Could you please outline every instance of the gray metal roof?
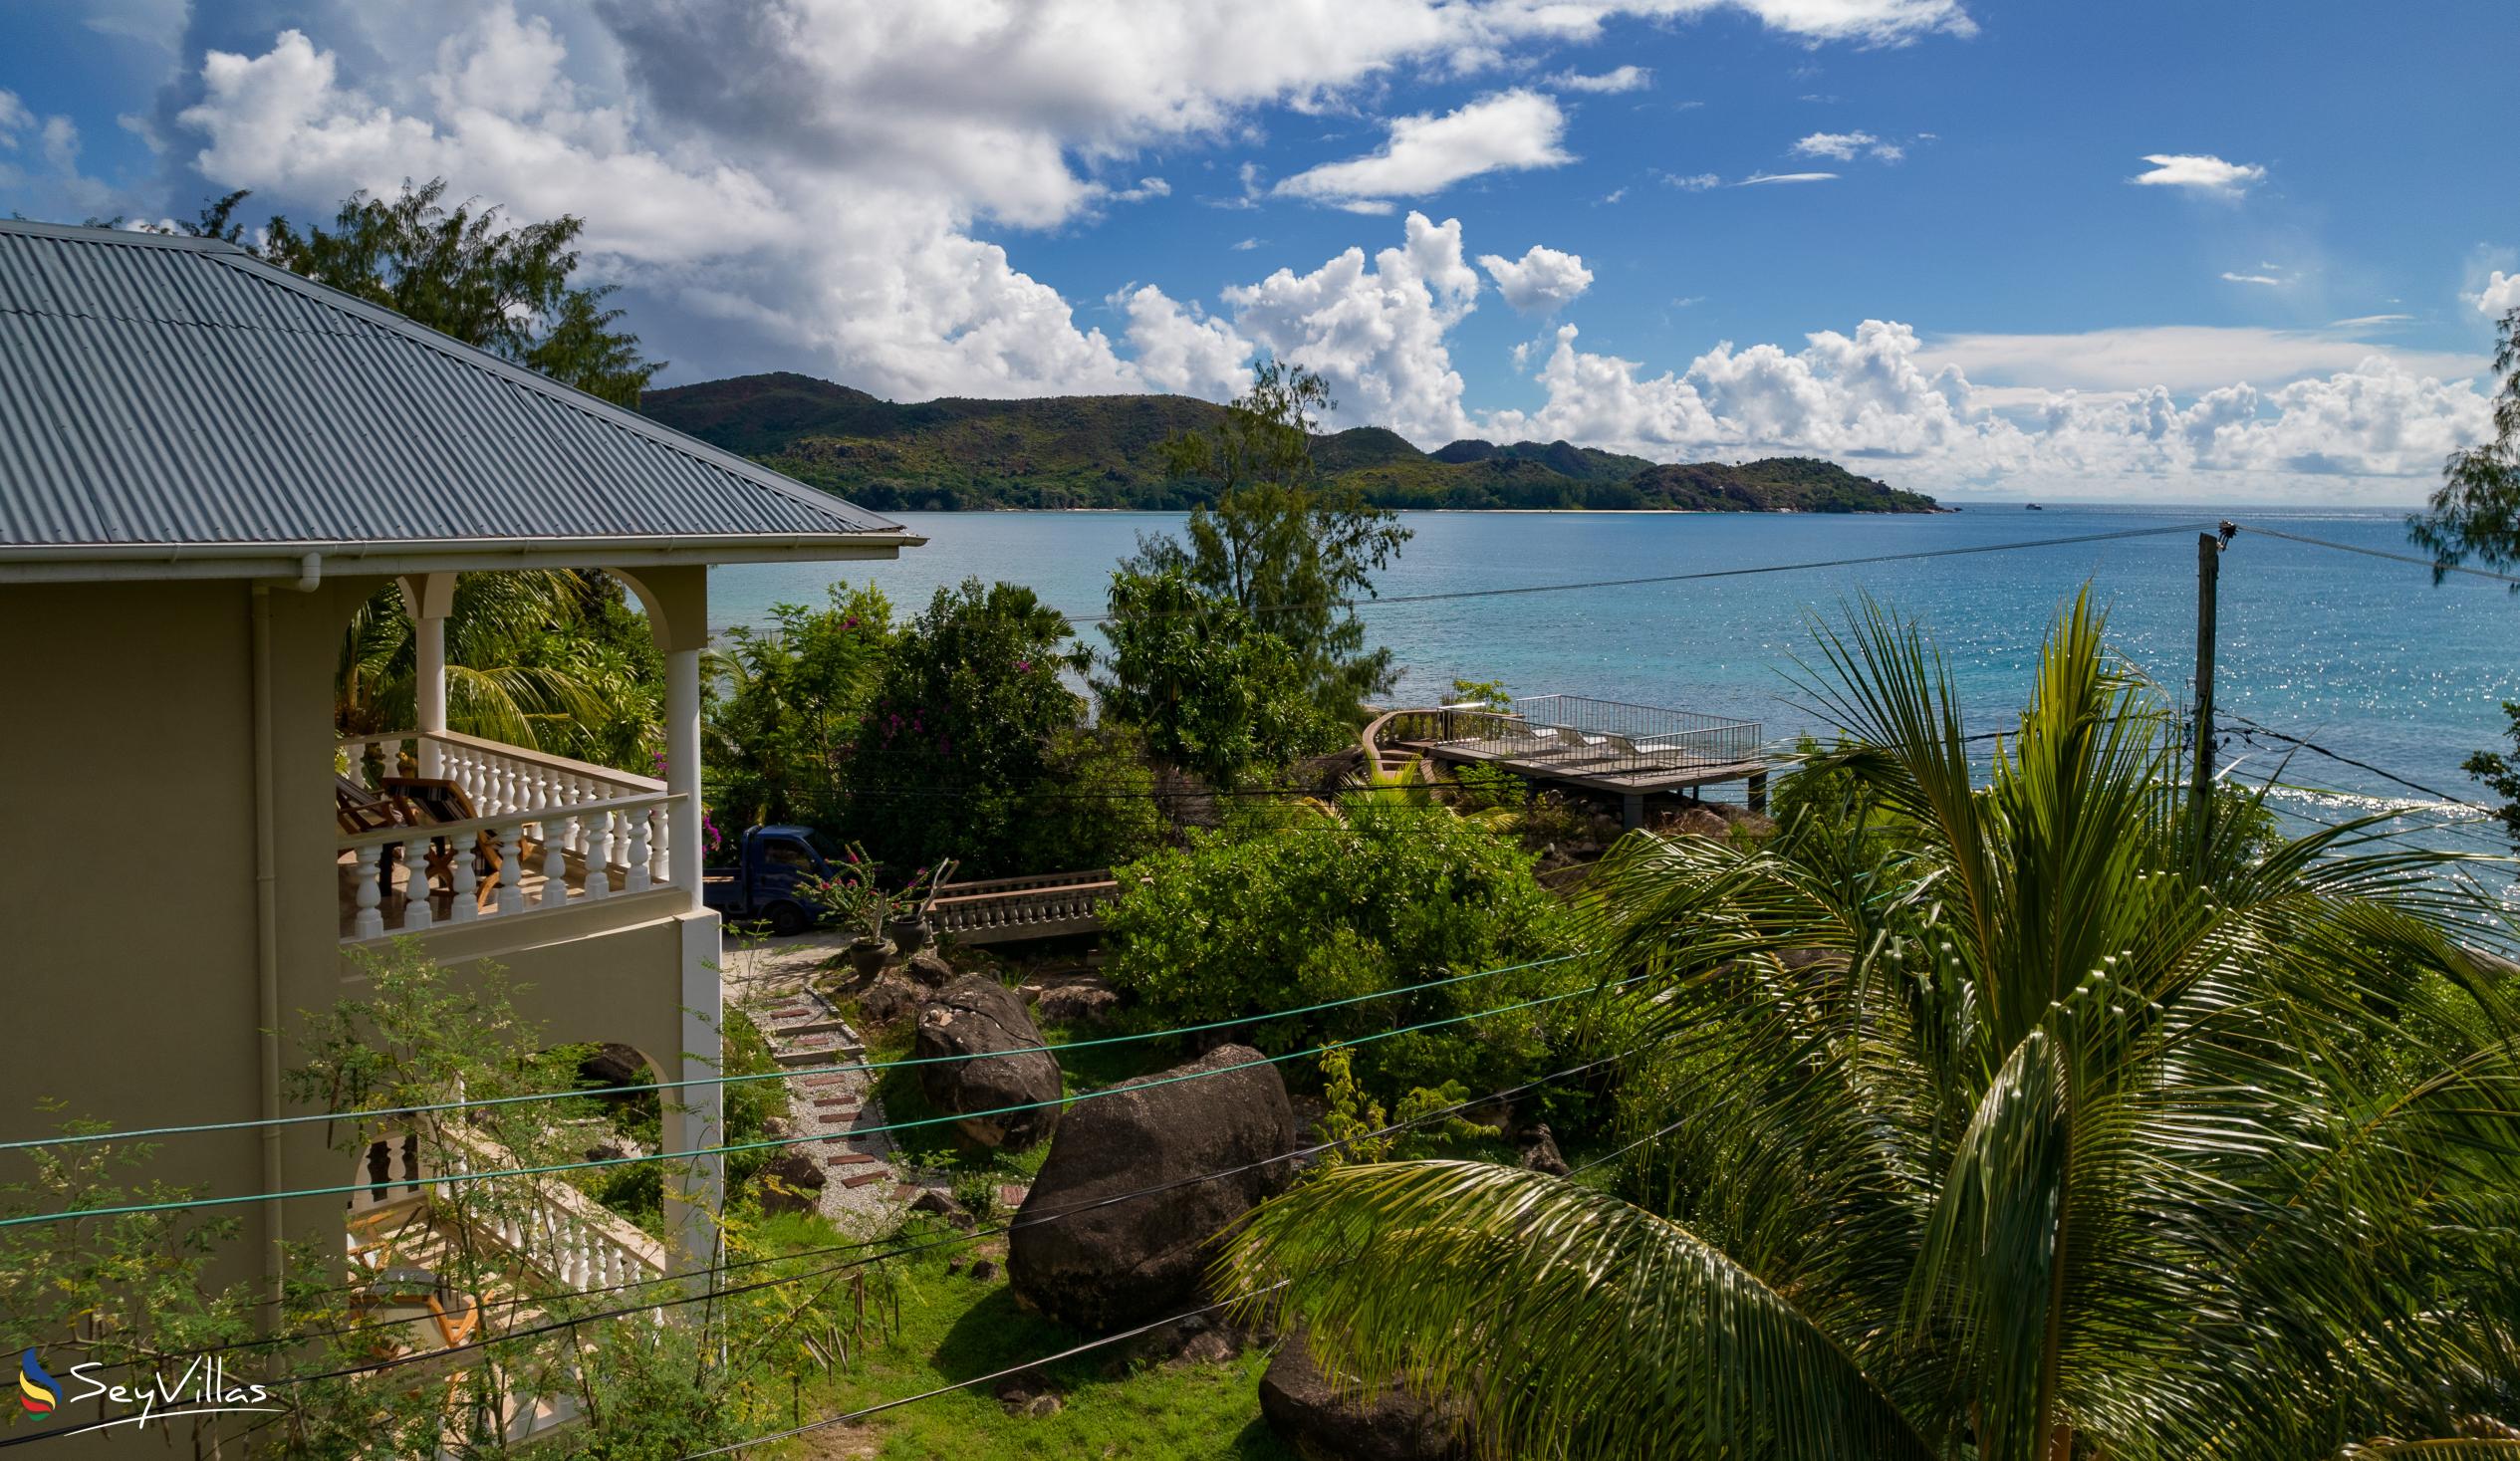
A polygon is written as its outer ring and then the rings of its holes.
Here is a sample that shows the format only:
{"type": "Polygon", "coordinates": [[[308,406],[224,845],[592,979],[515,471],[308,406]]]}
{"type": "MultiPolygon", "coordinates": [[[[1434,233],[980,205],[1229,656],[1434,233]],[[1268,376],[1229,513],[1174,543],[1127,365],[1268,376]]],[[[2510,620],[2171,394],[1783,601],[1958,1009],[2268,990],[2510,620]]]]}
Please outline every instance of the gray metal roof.
{"type": "Polygon", "coordinates": [[[487,549],[672,547],[685,559],[851,555],[922,541],[865,510],[216,241],[0,221],[0,561],[148,560],[158,550],[196,562],[280,549],[347,553],[377,559],[487,549]]]}

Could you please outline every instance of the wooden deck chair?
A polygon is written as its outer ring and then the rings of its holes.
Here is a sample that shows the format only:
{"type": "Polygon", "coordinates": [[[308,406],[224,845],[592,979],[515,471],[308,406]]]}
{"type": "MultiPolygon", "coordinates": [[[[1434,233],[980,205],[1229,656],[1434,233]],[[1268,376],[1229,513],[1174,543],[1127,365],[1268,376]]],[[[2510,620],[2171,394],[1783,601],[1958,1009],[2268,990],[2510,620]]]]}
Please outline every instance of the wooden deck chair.
{"type": "MultiPolygon", "coordinates": [[[[383,791],[403,820],[394,825],[421,828],[475,820],[478,815],[464,790],[449,779],[397,776],[383,778],[383,791]]],[[[455,852],[448,837],[431,837],[418,875],[432,900],[441,886],[451,901],[455,852]]],[[[491,903],[503,864],[498,845],[486,832],[476,834],[471,852],[476,868],[476,909],[491,903]]]]}
{"type": "Polygon", "coordinates": [[[400,815],[391,798],[373,791],[351,777],[336,773],[337,820],[343,834],[354,835],[407,824],[397,820],[400,815]]]}

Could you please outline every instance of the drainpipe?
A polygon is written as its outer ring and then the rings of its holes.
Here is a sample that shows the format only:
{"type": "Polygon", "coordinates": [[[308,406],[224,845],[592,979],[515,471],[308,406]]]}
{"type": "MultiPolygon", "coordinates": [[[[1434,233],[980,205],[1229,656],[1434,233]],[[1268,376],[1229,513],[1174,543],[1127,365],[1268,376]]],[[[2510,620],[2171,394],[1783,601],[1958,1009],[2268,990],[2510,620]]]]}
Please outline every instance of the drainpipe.
{"type": "MultiPolygon", "coordinates": [[[[282,1128],[272,1123],[280,1114],[280,998],[274,798],[276,793],[273,740],[270,589],[258,583],[252,588],[252,714],[258,1021],[260,1036],[260,1112],[267,1123],[261,1128],[262,1191],[283,1192],[282,1128]]],[[[283,1297],[281,1203],[274,1199],[263,1204],[264,1238],[264,1280],[271,1299],[283,1297]]]]}

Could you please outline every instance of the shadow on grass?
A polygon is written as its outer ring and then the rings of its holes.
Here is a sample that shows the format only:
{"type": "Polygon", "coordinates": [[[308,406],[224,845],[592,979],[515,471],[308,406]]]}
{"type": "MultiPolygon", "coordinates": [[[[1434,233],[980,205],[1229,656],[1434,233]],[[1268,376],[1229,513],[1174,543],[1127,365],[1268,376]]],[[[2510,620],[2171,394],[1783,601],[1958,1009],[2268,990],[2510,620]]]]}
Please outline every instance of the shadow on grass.
{"type": "MultiPolygon", "coordinates": [[[[1020,1306],[1011,1287],[1000,1283],[957,1318],[930,1355],[930,1363],[947,1382],[967,1380],[1072,1346],[1088,1338],[1020,1306]]],[[[1082,1356],[1060,1367],[1055,1376],[1063,1382],[1089,1375],[1092,1368],[1072,1369],[1094,1356],[1082,1356]]]]}

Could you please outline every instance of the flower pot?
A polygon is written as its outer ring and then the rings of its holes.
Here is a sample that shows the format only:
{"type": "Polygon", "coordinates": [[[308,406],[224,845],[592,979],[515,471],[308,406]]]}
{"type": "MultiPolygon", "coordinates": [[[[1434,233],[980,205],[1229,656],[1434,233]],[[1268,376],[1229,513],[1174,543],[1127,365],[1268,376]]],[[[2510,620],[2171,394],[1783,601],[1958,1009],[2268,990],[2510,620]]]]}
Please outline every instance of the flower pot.
{"type": "Polygon", "coordinates": [[[916,954],[930,942],[931,931],[925,919],[917,915],[903,915],[888,920],[885,926],[886,935],[902,957],[916,954]]]}
{"type": "Polygon", "coordinates": [[[893,954],[892,945],[881,939],[862,936],[847,947],[846,956],[861,979],[871,979],[878,975],[893,954]]]}

